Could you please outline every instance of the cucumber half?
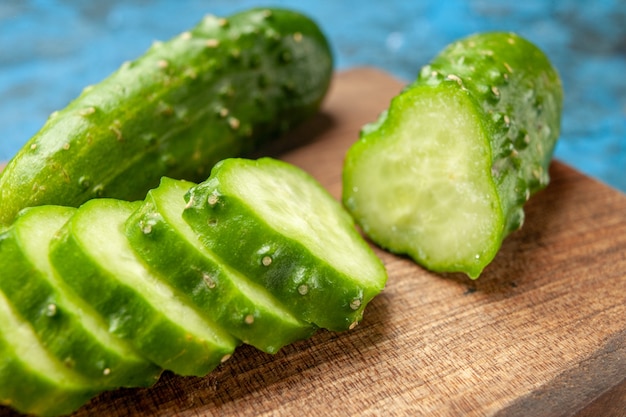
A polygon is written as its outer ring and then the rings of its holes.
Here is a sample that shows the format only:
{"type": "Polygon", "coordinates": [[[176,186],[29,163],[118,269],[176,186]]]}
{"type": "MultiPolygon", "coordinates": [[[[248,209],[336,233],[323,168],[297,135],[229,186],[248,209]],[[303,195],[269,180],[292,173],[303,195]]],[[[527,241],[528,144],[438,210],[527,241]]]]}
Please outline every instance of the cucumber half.
{"type": "Polygon", "coordinates": [[[428,269],[438,272],[462,272],[476,279],[496,255],[505,237],[522,226],[524,218],[523,205],[531,196],[549,183],[548,169],[559,132],[563,94],[559,76],[546,57],[535,45],[512,33],[486,33],[471,36],[451,44],[420,72],[418,79],[403,90],[375,122],[363,127],[359,141],[350,148],[346,156],[343,173],[343,202],[367,235],[379,245],[395,253],[406,254],[428,269]]]}

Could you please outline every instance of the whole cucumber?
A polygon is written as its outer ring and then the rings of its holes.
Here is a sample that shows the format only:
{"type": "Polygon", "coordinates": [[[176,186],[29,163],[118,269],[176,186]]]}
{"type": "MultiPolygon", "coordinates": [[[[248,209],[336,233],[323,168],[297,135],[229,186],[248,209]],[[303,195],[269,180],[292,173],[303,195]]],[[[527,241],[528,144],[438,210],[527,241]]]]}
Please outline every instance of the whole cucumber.
{"type": "Polygon", "coordinates": [[[316,112],[329,86],[332,72],[332,57],[327,40],[316,24],[307,17],[293,11],[278,9],[251,9],[223,19],[208,15],[197,26],[164,43],[155,43],[141,58],[125,64],[101,83],[87,88],[63,110],[53,113],[40,131],[25,144],[0,176],[0,224],[10,224],[21,208],[47,204],[77,206],[93,197],[109,197],[128,200],[142,199],[149,189],[157,186],[162,176],[198,181],[206,179],[212,165],[224,158],[258,152],[268,143],[316,112]]]}
{"type": "Polygon", "coordinates": [[[0,235],[0,297],[0,403],[26,413],[51,416],[70,412],[100,392],[117,386],[150,385],[162,369],[185,375],[204,375],[229,358],[241,341],[273,354],[286,344],[309,337],[320,327],[332,330],[348,330],[360,322],[367,304],[384,288],[387,276],[384,266],[358,232],[350,215],[311,176],[294,166],[269,158],[254,160],[230,158],[216,164],[208,181],[198,184],[163,177],[159,187],[148,192],[143,202],[130,202],[112,199],[92,199],[76,209],[47,205],[23,210],[17,220],[0,235]],[[19,273],[28,267],[32,274],[19,273]]]}
{"type": "Polygon", "coordinates": [[[416,81],[404,89],[374,123],[364,126],[359,139],[347,153],[343,173],[343,202],[369,237],[381,246],[395,253],[407,254],[428,269],[439,272],[463,272],[476,279],[498,252],[504,238],[522,225],[524,218],[523,206],[530,196],[547,185],[549,180],[548,169],[559,132],[563,93],[559,76],[543,52],[530,42],[512,33],[481,33],[452,43],[422,69],[416,81]]]}

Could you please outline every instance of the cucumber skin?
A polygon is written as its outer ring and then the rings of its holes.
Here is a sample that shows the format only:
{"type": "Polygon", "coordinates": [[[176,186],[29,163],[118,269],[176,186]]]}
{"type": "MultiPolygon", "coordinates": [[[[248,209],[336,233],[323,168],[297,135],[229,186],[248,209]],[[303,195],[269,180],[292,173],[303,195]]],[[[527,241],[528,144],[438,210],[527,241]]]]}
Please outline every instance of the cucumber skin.
{"type": "MultiPolygon", "coordinates": [[[[178,234],[159,213],[153,194],[159,189],[149,191],[144,205],[130,216],[126,224],[126,234],[134,250],[152,270],[158,272],[160,278],[187,296],[187,302],[216,323],[244,342],[268,353],[275,353],[282,347],[295,341],[308,338],[318,329],[314,326],[307,326],[303,323],[287,325],[277,322],[272,313],[264,311],[250,300],[239,295],[239,291],[229,278],[229,274],[235,273],[217,258],[209,258],[201,253],[178,234]],[[214,287],[208,288],[202,274],[210,274],[214,287]],[[244,318],[251,314],[254,318],[254,323],[246,323],[244,318]],[[145,233],[145,227],[149,227],[149,233],[145,233]]],[[[197,184],[162,178],[162,184],[168,186],[184,187],[184,193],[197,184]]],[[[181,194],[181,208],[185,205],[181,194]]]]}
{"type": "Polygon", "coordinates": [[[145,387],[153,385],[157,380],[161,372],[158,368],[147,361],[136,358],[125,358],[107,349],[85,331],[81,324],[81,312],[69,311],[60,290],[26,257],[21,249],[20,238],[16,228],[35,210],[44,210],[52,212],[49,216],[59,216],[54,221],[60,222],[71,217],[77,209],[61,206],[44,206],[23,210],[12,227],[5,232],[5,238],[0,238],[0,262],[4,277],[0,282],[0,290],[5,294],[21,317],[30,323],[43,345],[69,367],[88,378],[98,389],[108,389],[123,386],[135,387],[140,386],[145,387]],[[48,307],[51,304],[55,306],[54,314],[50,314],[48,307]]]}
{"type": "Polygon", "coordinates": [[[87,89],[63,110],[53,113],[39,132],[25,144],[0,175],[0,224],[10,224],[20,209],[31,206],[53,204],[76,207],[91,198],[106,197],[128,200],[142,199],[148,190],[157,186],[161,176],[197,181],[206,179],[212,165],[224,158],[255,152],[316,112],[330,84],[333,63],[329,45],[323,34],[312,20],[295,12],[279,9],[252,9],[224,19],[208,16],[195,27],[165,43],[156,43],[140,58],[123,66],[100,83],[87,89]]]}
{"type": "MultiPolygon", "coordinates": [[[[486,265],[490,263],[507,235],[521,227],[524,220],[524,205],[531,195],[546,187],[549,182],[548,170],[560,131],[563,91],[559,76],[544,53],[533,44],[513,33],[493,32],[472,35],[450,44],[427,65],[422,68],[416,80],[407,86],[392,100],[389,108],[381,113],[378,119],[362,127],[359,140],[348,151],[344,165],[342,202],[362,227],[364,221],[359,218],[358,209],[351,205],[352,167],[362,151],[380,134],[392,128],[387,124],[390,110],[402,112],[398,97],[426,87],[446,88],[451,85],[468,96],[474,107],[472,111],[481,114],[483,127],[488,136],[491,158],[491,174],[503,220],[489,251],[493,255],[481,257],[470,266],[460,268],[454,265],[432,267],[428,265],[422,265],[436,272],[465,272],[473,279],[478,277],[486,265]]],[[[392,235],[385,238],[366,232],[369,238],[389,251],[404,254],[404,250],[395,250],[392,235]]],[[[422,263],[415,256],[415,262],[422,263]]]]}

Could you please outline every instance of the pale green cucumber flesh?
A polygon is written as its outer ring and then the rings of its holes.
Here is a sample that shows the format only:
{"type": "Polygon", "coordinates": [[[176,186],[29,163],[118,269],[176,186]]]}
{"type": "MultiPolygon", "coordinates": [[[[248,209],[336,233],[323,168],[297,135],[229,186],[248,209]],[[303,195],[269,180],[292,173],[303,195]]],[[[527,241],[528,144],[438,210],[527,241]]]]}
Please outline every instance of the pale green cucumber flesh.
{"type": "Polygon", "coordinates": [[[28,273],[21,275],[13,275],[4,280],[19,279],[19,286],[22,290],[22,298],[16,299],[17,293],[12,294],[17,307],[23,311],[30,307],[24,316],[30,320],[40,338],[49,350],[54,352],[66,365],[87,377],[95,384],[106,388],[144,386],[152,385],[158,379],[160,369],[139,355],[129,344],[110,334],[100,316],[59,278],[49,262],[49,243],[56,233],[74,213],[76,209],[59,206],[41,206],[27,209],[20,215],[14,225],[16,240],[23,256],[12,258],[13,263],[21,261],[21,267],[28,273]],[[45,298],[37,305],[32,305],[33,294],[45,298]]]}
{"type": "Polygon", "coordinates": [[[368,133],[349,151],[344,172],[344,204],[354,214],[365,233],[382,246],[396,253],[407,254],[433,271],[464,271],[475,278],[493,258],[499,247],[498,242],[503,230],[503,220],[497,192],[491,174],[491,155],[487,136],[476,107],[467,94],[455,85],[442,85],[438,87],[425,86],[408,90],[396,98],[382,125],[368,133]]]}
{"type": "Polygon", "coordinates": [[[309,175],[302,170],[287,163],[269,158],[262,158],[256,161],[235,158],[222,161],[215,167],[209,180],[191,189],[188,195],[188,205],[182,216],[199,235],[201,240],[209,249],[250,279],[263,286],[300,319],[318,326],[332,330],[347,330],[361,319],[365,305],[384,288],[387,277],[383,264],[358,233],[352,219],[336,200],[309,175]]]}
{"type": "Polygon", "coordinates": [[[220,364],[222,359],[231,355],[238,342],[186,305],[176,291],[154,276],[134,253],[123,232],[123,226],[128,217],[141,205],[116,200],[96,199],[85,203],[67,223],[60,238],[52,244],[51,258],[60,275],[76,292],[96,309],[107,323],[112,334],[130,341],[141,354],[163,368],[182,375],[204,375],[220,364]]]}
{"type": "Polygon", "coordinates": [[[244,342],[268,353],[275,353],[282,347],[294,341],[308,337],[315,331],[315,327],[297,319],[263,288],[244,277],[202,246],[193,230],[181,217],[185,206],[184,196],[194,183],[163,178],[159,187],[149,192],[143,207],[130,216],[126,224],[126,233],[132,247],[154,272],[158,272],[161,278],[187,296],[186,300],[202,314],[210,318],[225,330],[244,342]]]}
{"type": "Polygon", "coordinates": [[[69,369],[42,346],[29,324],[22,319],[13,309],[4,294],[0,292],[0,359],[0,405],[6,405],[26,414],[34,414],[45,417],[71,413],[100,392],[88,381],[69,369]]]}

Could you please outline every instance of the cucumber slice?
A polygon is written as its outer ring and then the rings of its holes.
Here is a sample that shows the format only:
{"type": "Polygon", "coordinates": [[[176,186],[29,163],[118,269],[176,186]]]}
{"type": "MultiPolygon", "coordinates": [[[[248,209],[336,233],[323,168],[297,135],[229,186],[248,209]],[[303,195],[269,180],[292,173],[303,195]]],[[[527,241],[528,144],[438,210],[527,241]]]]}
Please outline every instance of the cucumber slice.
{"type": "Polygon", "coordinates": [[[139,208],[142,204],[106,199],[97,199],[84,203],[61,230],[60,236],[51,243],[51,262],[65,281],[76,293],[97,310],[108,325],[111,333],[132,343],[141,354],[164,369],[183,375],[204,375],[216,367],[225,358],[230,357],[238,342],[187,306],[178,292],[165,284],[151,273],[134,253],[123,232],[123,225],[133,211],[139,208]]]}
{"type": "Polygon", "coordinates": [[[353,220],[335,199],[309,175],[295,166],[270,158],[255,160],[234,158],[221,161],[215,166],[209,179],[191,189],[186,197],[189,202],[182,216],[198,234],[202,243],[211,251],[250,279],[266,288],[299,319],[330,330],[343,330],[353,327],[361,318],[366,304],[383,289],[387,276],[383,265],[355,228],[353,220]]]}
{"type": "Polygon", "coordinates": [[[186,296],[184,300],[206,317],[210,317],[214,322],[239,339],[265,352],[274,353],[285,345],[310,336],[316,328],[297,319],[263,288],[235,271],[202,246],[191,227],[182,219],[186,192],[195,184],[163,177],[158,188],[150,191],[142,208],[131,215],[126,224],[126,233],[132,247],[152,270],[159,273],[159,277],[186,296]]]}
{"type": "Polygon", "coordinates": [[[41,343],[67,367],[88,378],[93,385],[103,389],[124,386],[149,386],[156,382],[160,373],[159,368],[141,357],[128,344],[109,334],[106,326],[92,308],[75,295],[55,273],[50,265],[48,255],[49,243],[55,234],[75,212],[73,208],[54,206],[43,206],[24,210],[0,243],[0,268],[3,278],[0,282],[0,289],[11,301],[16,310],[33,328],[41,343]]]}
{"type": "Polygon", "coordinates": [[[463,272],[475,279],[494,258],[506,236],[521,227],[524,219],[523,206],[530,196],[549,183],[548,169],[559,132],[563,93],[559,76],[545,55],[533,44],[512,33],[485,33],[471,36],[453,43],[421,70],[418,79],[402,91],[376,121],[363,127],[360,139],[347,153],[343,173],[343,202],[367,235],[377,244],[395,253],[406,254],[428,269],[438,272],[463,272]]]}
{"type": "Polygon", "coordinates": [[[22,413],[50,416],[70,414],[100,392],[90,382],[74,372],[47,351],[40,343],[29,324],[14,311],[5,295],[0,291],[0,364],[0,405],[9,406],[22,413]]]}

